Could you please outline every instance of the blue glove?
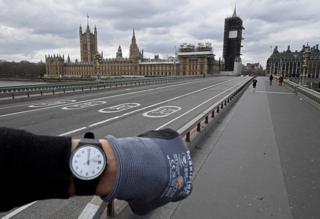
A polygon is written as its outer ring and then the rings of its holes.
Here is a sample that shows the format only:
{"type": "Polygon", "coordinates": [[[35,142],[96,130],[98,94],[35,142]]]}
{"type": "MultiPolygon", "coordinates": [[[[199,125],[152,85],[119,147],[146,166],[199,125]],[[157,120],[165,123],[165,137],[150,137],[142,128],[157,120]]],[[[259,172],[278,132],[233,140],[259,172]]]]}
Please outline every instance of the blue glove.
{"type": "Polygon", "coordinates": [[[118,138],[111,136],[106,136],[116,155],[119,166],[117,179],[114,187],[111,193],[102,199],[106,201],[110,201],[115,198],[128,201],[129,205],[134,213],[141,215],[146,214],[152,210],[171,201],[178,201],[183,199],[190,195],[192,190],[192,183],[191,179],[193,170],[190,152],[185,145],[177,132],[170,129],[166,129],[158,131],[150,131],[139,136],[140,137],[118,138]]]}

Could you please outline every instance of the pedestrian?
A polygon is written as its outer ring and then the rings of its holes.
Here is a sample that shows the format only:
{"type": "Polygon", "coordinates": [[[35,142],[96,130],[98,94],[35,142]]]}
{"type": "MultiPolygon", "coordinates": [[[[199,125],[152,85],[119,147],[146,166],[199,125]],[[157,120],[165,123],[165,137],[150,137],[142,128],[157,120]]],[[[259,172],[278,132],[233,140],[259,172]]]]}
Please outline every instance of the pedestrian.
{"type": "Polygon", "coordinates": [[[270,87],[272,85],[273,77],[273,75],[271,73],[269,78],[270,82],[270,87]]]}
{"type": "Polygon", "coordinates": [[[192,164],[190,152],[176,131],[169,129],[154,131],[149,131],[136,137],[116,138],[110,135],[100,139],[94,139],[94,134],[89,132],[81,139],[74,139],[70,137],[46,136],[35,135],[25,131],[0,127],[0,171],[2,175],[0,191],[0,211],[7,211],[11,209],[37,200],[55,198],[61,198],[65,199],[73,196],[96,195],[100,196],[104,201],[109,202],[116,198],[127,201],[133,212],[139,215],[143,215],[169,202],[182,200],[191,194],[192,186],[192,164]]]}
{"type": "Polygon", "coordinates": [[[282,86],[283,80],[284,79],[282,74],[281,76],[280,74],[279,81],[279,86],[282,86]]]}
{"type": "Polygon", "coordinates": [[[257,80],[255,77],[252,82],[253,88],[255,89],[256,88],[257,80]]]}

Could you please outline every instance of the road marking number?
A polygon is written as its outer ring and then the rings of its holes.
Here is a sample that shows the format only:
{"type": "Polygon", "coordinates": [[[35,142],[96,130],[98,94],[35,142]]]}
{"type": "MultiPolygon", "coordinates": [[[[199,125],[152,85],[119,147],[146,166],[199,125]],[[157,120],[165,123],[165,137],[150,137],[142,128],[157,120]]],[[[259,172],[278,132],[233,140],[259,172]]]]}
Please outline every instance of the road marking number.
{"type": "Polygon", "coordinates": [[[164,106],[157,108],[147,112],[143,113],[143,116],[151,118],[159,118],[166,117],[182,109],[180,108],[182,107],[174,106],[164,106]]]}
{"type": "Polygon", "coordinates": [[[63,107],[63,108],[60,109],[64,110],[77,110],[91,107],[99,105],[104,104],[107,102],[105,101],[88,101],[90,102],[85,102],[77,104],[75,104],[63,107]]]}
{"type": "Polygon", "coordinates": [[[29,105],[30,108],[32,108],[45,107],[58,105],[70,103],[76,102],[76,100],[57,100],[59,101],[45,102],[44,102],[32,105],[29,105]]]}
{"type": "Polygon", "coordinates": [[[130,109],[135,108],[140,106],[142,104],[136,103],[122,103],[124,104],[120,104],[118,105],[112,106],[102,109],[99,110],[100,113],[115,113],[130,109]]]}

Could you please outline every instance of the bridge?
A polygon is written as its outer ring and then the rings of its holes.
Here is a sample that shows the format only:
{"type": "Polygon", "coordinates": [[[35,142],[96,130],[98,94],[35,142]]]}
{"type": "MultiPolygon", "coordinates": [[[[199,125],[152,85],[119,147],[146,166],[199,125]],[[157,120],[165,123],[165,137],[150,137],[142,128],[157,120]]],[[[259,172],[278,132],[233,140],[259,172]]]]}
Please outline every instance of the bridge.
{"type": "MultiPolygon", "coordinates": [[[[134,136],[147,130],[168,127],[178,130],[192,152],[195,169],[194,174],[194,190],[190,197],[180,202],[172,203],[158,209],[143,217],[137,217],[130,210],[125,202],[116,200],[108,205],[96,197],[78,197],[67,200],[51,200],[37,201],[11,211],[1,213],[0,216],[6,218],[125,218],[317,218],[320,214],[319,204],[320,200],[320,156],[319,137],[320,123],[319,98],[316,93],[286,80],[284,86],[280,86],[275,83],[270,86],[268,78],[258,77],[257,89],[251,88],[251,77],[209,77],[144,83],[107,87],[85,92],[73,92],[56,96],[51,94],[44,97],[27,97],[21,102],[11,102],[7,100],[0,107],[0,118],[1,126],[20,128],[39,134],[64,135],[79,137],[86,131],[94,131],[99,138],[109,133],[117,137],[134,136]]],[[[6,98],[13,97],[7,94],[6,98]]]]}

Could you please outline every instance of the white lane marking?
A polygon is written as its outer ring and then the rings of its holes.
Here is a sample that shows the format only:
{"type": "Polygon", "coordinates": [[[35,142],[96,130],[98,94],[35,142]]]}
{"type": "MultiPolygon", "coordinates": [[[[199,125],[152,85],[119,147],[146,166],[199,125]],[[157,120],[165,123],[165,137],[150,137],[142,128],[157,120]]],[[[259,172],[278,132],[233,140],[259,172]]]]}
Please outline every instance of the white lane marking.
{"type": "Polygon", "coordinates": [[[146,112],[142,114],[144,117],[155,118],[161,118],[166,117],[182,109],[181,107],[175,106],[163,106],[159,107],[150,111],[146,112]]]}
{"type": "Polygon", "coordinates": [[[193,108],[184,113],[177,117],[171,120],[157,128],[155,129],[157,130],[161,129],[173,122],[182,117],[186,115],[194,110],[207,103],[213,99],[219,96],[236,87],[240,84],[244,82],[242,80],[241,82],[230,88],[220,93],[205,101],[193,108]]]}
{"type": "Polygon", "coordinates": [[[58,135],[59,136],[63,136],[75,133],[76,132],[86,129],[88,128],[86,127],[82,127],[80,128],[66,132],[58,135]]]}
{"type": "Polygon", "coordinates": [[[117,117],[113,117],[99,122],[91,124],[92,125],[89,125],[90,128],[104,123],[115,120],[116,119],[123,117],[121,116],[115,116],[117,117]]]}
{"type": "Polygon", "coordinates": [[[5,216],[0,219],[8,219],[16,215],[25,209],[36,203],[38,201],[33,201],[35,202],[32,202],[22,206],[11,212],[5,216]]]}
{"type": "Polygon", "coordinates": [[[81,213],[78,217],[78,219],[83,219],[94,218],[95,215],[99,208],[100,207],[96,205],[89,202],[85,207],[81,213]]]}
{"type": "Polygon", "coordinates": [[[77,104],[79,103],[71,105],[61,108],[63,110],[76,110],[92,107],[99,105],[101,105],[107,103],[106,101],[91,101],[83,103],[77,104]]]}
{"type": "Polygon", "coordinates": [[[256,93],[262,93],[273,94],[277,94],[292,95],[296,93],[285,92],[281,92],[267,91],[256,91],[256,93]]]}
{"type": "Polygon", "coordinates": [[[92,127],[103,124],[104,123],[115,120],[115,119],[122,118],[126,116],[131,115],[137,112],[143,111],[143,110],[163,104],[180,98],[196,93],[200,92],[207,89],[210,89],[211,87],[218,86],[218,85],[226,83],[227,82],[222,82],[215,84],[198,90],[187,93],[183,95],[182,95],[172,98],[147,106],[130,112],[123,114],[122,115],[111,118],[109,118],[105,120],[91,124],[89,127],[92,127]]]}
{"type": "Polygon", "coordinates": [[[102,109],[98,110],[98,112],[103,113],[115,113],[119,112],[133,108],[139,107],[142,104],[136,103],[124,103],[122,104],[117,105],[113,106],[112,106],[102,109]]]}
{"type": "MultiPolygon", "coordinates": [[[[202,88],[202,89],[187,93],[188,94],[181,95],[164,101],[154,104],[138,109],[124,114],[123,115],[110,118],[91,124],[88,126],[89,128],[97,126],[104,123],[118,119],[135,113],[152,107],[160,105],[167,102],[181,98],[185,96],[190,95],[195,93],[200,92],[203,90],[209,89],[212,87],[232,81],[235,79],[230,79],[232,80],[229,80],[212,85],[208,87],[202,88]]],[[[76,132],[86,129],[88,128],[86,127],[81,127],[83,128],[73,130],[69,132],[63,133],[63,135],[62,136],[75,133],[76,132]]]]}
{"type": "MultiPolygon", "coordinates": [[[[142,93],[146,92],[147,91],[153,91],[163,89],[170,87],[174,87],[192,83],[193,82],[188,82],[184,83],[178,84],[155,88],[143,90],[132,92],[121,94],[114,95],[106,97],[96,98],[83,101],[79,101],[78,103],[86,102],[96,100],[107,99],[117,97],[125,96],[133,94],[142,93]]],[[[32,112],[44,110],[49,109],[71,105],[69,102],[69,104],[65,104],[53,106],[40,108],[29,110],[22,111],[6,114],[0,115],[0,118],[10,116],[15,115],[32,112]]],[[[232,80],[227,80],[229,81],[224,81],[225,83],[230,81],[232,80]]],[[[235,80],[234,78],[233,80],[235,80]]]]}
{"type": "Polygon", "coordinates": [[[19,105],[15,105],[11,106],[1,107],[0,110],[5,109],[11,108],[15,108],[23,106],[28,106],[28,104],[21,104],[19,105]]]}
{"type": "Polygon", "coordinates": [[[45,107],[59,105],[69,103],[73,103],[77,101],[75,100],[56,100],[58,101],[46,102],[42,102],[37,104],[31,105],[29,105],[29,108],[32,108],[45,107]]]}

